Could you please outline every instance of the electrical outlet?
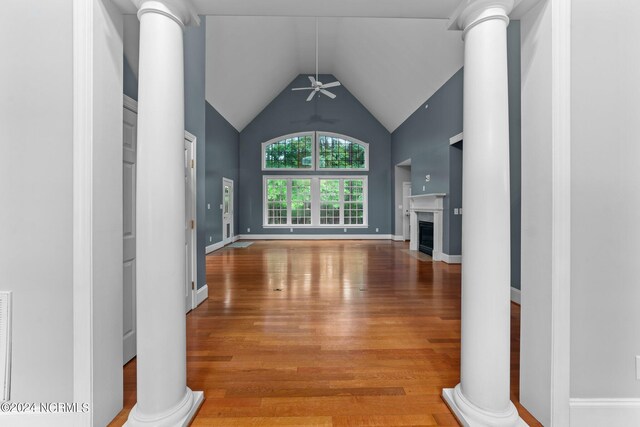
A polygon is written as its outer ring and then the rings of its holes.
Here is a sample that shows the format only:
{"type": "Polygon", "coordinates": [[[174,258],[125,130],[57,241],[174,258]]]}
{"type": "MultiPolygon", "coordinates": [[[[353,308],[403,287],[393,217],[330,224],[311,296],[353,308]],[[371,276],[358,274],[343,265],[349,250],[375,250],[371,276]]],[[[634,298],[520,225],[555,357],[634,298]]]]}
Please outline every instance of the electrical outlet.
{"type": "Polygon", "coordinates": [[[210,203],[207,204],[207,209],[210,210],[211,208],[210,203]]]}
{"type": "Polygon", "coordinates": [[[459,210],[458,208],[454,208],[454,215],[458,215],[459,214],[459,210]]]}
{"type": "Polygon", "coordinates": [[[247,232],[249,233],[250,232],[250,228],[247,228],[247,232]]]}
{"type": "Polygon", "coordinates": [[[293,228],[290,228],[290,232],[293,232],[293,228]]]}
{"type": "Polygon", "coordinates": [[[212,242],[212,238],[211,235],[209,238],[209,242],[212,242]]]}
{"type": "Polygon", "coordinates": [[[398,209],[401,210],[403,209],[403,205],[398,205],[398,209]]]}
{"type": "Polygon", "coordinates": [[[344,228],[344,232],[346,233],[347,232],[347,228],[344,228]]]}
{"type": "Polygon", "coordinates": [[[457,209],[459,210],[459,215],[462,215],[462,208],[457,209]]]}
{"type": "Polygon", "coordinates": [[[223,207],[223,204],[220,204],[220,208],[222,211],[223,207]]]}
{"type": "Polygon", "coordinates": [[[376,228],[375,231],[378,232],[379,232],[379,228],[376,228]]]}
{"type": "Polygon", "coordinates": [[[426,186],[423,185],[423,191],[426,191],[426,186]]]}

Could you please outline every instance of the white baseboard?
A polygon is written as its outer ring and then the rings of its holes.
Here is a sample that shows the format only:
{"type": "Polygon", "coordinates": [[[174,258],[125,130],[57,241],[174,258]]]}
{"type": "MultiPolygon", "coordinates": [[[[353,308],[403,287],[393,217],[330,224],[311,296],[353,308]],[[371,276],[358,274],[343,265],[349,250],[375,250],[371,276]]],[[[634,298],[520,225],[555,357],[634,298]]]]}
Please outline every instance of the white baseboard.
{"type": "Polygon", "coordinates": [[[247,240],[391,240],[393,235],[387,234],[244,234],[239,236],[240,239],[247,240]]]}
{"type": "Polygon", "coordinates": [[[521,290],[518,289],[512,286],[511,289],[511,301],[519,305],[521,304],[521,290]]]}
{"type": "Polygon", "coordinates": [[[392,238],[392,240],[397,241],[405,241],[404,236],[402,235],[393,235],[392,238]]]}
{"type": "Polygon", "coordinates": [[[632,398],[608,399],[604,398],[598,399],[592,399],[570,398],[570,413],[571,427],[589,427],[612,426],[640,426],[640,399],[636,398],[632,398]]]}
{"type": "Polygon", "coordinates": [[[204,286],[198,289],[197,288],[196,297],[196,307],[198,306],[208,298],[208,286],[206,283],[204,286]]]}
{"type": "MultiPolygon", "coordinates": [[[[208,254],[225,246],[223,241],[218,242],[205,247],[205,254],[208,254]]],[[[235,235],[237,236],[232,236],[231,241],[231,243],[235,242],[240,239],[240,235],[235,235]]]]}
{"type": "Polygon", "coordinates": [[[205,250],[205,254],[208,254],[223,247],[224,245],[222,241],[218,242],[208,246],[206,246],[205,250]]]}
{"type": "Polygon", "coordinates": [[[445,253],[442,253],[441,256],[443,262],[450,264],[461,264],[462,260],[462,256],[460,255],[449,255],[445,253]]]}

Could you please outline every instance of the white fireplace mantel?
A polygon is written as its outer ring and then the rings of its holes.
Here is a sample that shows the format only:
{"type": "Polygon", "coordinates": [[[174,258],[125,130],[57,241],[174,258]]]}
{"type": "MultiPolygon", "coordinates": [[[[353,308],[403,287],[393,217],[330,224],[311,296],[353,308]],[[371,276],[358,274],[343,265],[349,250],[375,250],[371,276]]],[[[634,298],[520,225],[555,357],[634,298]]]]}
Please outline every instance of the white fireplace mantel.
{"type": "Polygon", "coordinates": [[[434,233],[434,245],[432,258],[435,262],[442,260],[443,246],[443,200],[447,193],[431,193],[411,196],[409,197],[410,203],[410,250],[418,250],[419,229],[418,224],[418,212],[433,213],[434,233]]]}

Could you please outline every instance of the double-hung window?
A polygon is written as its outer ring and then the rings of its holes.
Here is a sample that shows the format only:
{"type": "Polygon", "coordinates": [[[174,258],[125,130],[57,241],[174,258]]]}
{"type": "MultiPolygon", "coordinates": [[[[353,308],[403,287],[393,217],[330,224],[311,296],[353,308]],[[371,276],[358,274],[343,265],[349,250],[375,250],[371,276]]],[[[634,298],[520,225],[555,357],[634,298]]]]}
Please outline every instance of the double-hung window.
{"type": "Polygon", "coordinates": [[[367,227],[367,176],[264,176],[264,226],[271,227],[285,226],[292,227],[367,227]]]}

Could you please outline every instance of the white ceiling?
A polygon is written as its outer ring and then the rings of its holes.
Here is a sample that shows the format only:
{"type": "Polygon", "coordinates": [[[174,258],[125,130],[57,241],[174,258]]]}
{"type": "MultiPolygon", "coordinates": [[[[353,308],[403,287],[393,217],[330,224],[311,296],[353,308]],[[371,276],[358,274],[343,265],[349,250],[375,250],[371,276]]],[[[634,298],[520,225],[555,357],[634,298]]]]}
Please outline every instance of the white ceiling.
{"type": "MultiPolygon", "coordinates": [[[[463,45],[460,32],[446,30],[446,20],[433,19],[361,18],[320,18],[319,53],[320,73],[332,74],[390,131],[394,130],[463,65],[463,45]]],[[[236,129],[241,130],[278,94],[299,74],[313,74],[315,70],[315,18],[301,17],[209,16],[207,20],[207,55],[206,98],[236,129]]],[[[447,3],[455,5],[455,1],[434,1],[430,3],[447,3]]]]}

